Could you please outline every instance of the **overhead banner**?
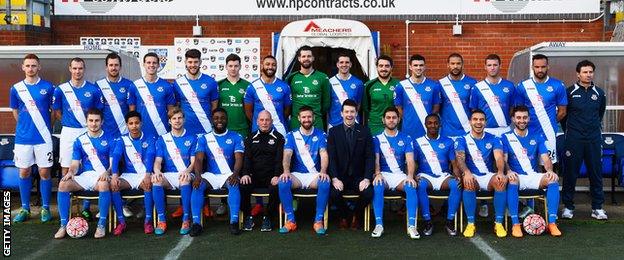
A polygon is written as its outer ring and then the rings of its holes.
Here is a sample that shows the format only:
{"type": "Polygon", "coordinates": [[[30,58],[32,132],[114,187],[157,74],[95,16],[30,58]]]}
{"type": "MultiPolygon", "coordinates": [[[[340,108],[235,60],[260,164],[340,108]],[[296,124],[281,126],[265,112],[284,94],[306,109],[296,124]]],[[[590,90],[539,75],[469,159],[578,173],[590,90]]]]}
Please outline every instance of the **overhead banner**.
{"type": "Polygon", "coordinates": [[[141,38],[139,37],[80,37],[80,45],[85,46],[86,49],[92,49],[96,50],[101,48],[99,47],[104,45],[111,46],[117,48],[121,52],[126,52],[130,56],[137,58],[140,56],[141,38]]]}
{"type": "Polygon", "coordinates": [[[108,16],[168,16],[213,15],[235,16],[248,15],[344,15],[439,15],[458,14],[462,15],[481,14],[558,14],[581,13],[600,13],[600,0],[432,0],[238,0],[216,1],[181,0],[55,0],[54,15],[85,15],[108,16]]]}
{"type": "Polygon", "coordinates": [[[240,77],[246,80],[251,81],[260,76],[260,38],[174,38],[175,58],[175,69],[177,77],[182,76],[185,72],[184,56],[187,50],[194,49],[201,51],[201,59],[202,63],[200,69],[202,73],[209,75],[218,80],[225,78],[227,74],[225,58],[231,54],[237,54],[241,59],[240,77]]]}

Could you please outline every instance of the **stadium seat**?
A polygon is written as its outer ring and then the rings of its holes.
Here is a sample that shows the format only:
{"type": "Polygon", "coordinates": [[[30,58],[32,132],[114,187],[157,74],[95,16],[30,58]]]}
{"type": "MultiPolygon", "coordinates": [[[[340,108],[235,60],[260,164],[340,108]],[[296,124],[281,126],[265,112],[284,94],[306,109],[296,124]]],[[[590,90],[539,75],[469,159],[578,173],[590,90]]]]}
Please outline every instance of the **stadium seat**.
{"type": "MultiPolygon", "coordinates": [[[[546,191],[542,189],[532,189],[534,190],[528,189],[530,190],[520,190],[519,193],[519,199],[537,199],[542,201],[543,203],[544,210],[543,215],[546,225],[548,224],[548,210],[546,196],[546,191]]],[[[507,210],[505,213],[505,229],[508,230],[508,220],[510,216],[509,215],[507,210]]]]}
{"type": "Polygon", "coordinates": [[[5,135],[0,135],[0,188],[15,191],[19,191],[19,169],[15,165],[14,160],[13,162],[14,156],[13,152],[14,146],[14,135],[3,134],[5,135]]]}
{"type": "MultiPolygon", "coordinates": [[[[80,203],[74,203],[75,200],[96,200],[96,202],[99,198],[99,192],[97,191],[79,191],[75,192],[72,192],[72,193],[70,201],[70,208],[69,217],[71,220],[73,210],[72,209],[75,204],[76,210],[74,211],[78,212],[80,211],[79,209],[80,203]]],[[[112,233],[113,227],[113,213],[114,211],[112,203],[109,207],[108,222],[108,231],[112,233]]]]}
{"type": "MultiPolygon", "coordinates": [[[[488,200],[493,200],[494,196],[494,191],[478,191],[476,195],[476,199],[477,201],[488,200]]],[[[460,232],[463,233],[465,227],[464,226],[464,216],[463,199],[460,203],[459,210],[460,228],[460,232]]]]}
{"type": "MultiPolygon", "coordinates": [[[[315,189],[294,189],[292,192],[294,198],[316,198],[317,190],[315,189]]],[[[279,227],[283,227],[285,219],[286,218],[285,213],[283,209],[281,202],[278,207],[279,213],[278,211],[279,219],[279,227]]],[[[325,210],[324,219],[324,226],[327,231],[328,227],[328,222],[329,202],[325,210]]]]}

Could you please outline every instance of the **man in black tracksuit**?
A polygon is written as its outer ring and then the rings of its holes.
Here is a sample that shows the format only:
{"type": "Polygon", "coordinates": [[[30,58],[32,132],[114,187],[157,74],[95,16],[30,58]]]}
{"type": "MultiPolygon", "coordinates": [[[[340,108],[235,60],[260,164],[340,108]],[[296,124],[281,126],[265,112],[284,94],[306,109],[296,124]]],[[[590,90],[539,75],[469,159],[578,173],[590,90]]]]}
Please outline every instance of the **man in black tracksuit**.
{"type": "Polygon", "coordinates": [[[268,207],[264,207],[264,213],[261,231],[271,231],[272,227],[271,221],[272,213],[276,212],[279,201],[277,183],[278,185],[278,176],[283,173],[282,164],[282,160],[284,145],[284,137],[272,127],[272,119],[270,113],[265,110],[259,113],[257,119],[258,130],[250,134],[245,140],[245,148],[243,170],[243,175],[240,182],[241,202],[241,209],[245,217],[243,229],[250,232],[253,228],[254,222],[251,214],[250,203],[251,194],[254,188],[268,188],[269,196],[269,200],[268,207]]]}
{"type": "Polygon", "coordinates": [[[606,108],[606,97],[604,91],[593,84],[593,77],[595,66],[591,61],[583,60],[577,64],[576,68],[578,79],[577,83],[567,88],[568,105],[567,110],[567,116],[562,123],[565,133],[565,146],[563,154],[564,160],[563,189],[562,199],[565,206],[560,217],[572,219],[574,211],[574,195],[576,182],[582,163],[585,162],[590,182],[590,191],[592,199],[592,217],[598,219],[608,219],[602,207],[604,200],[601,157],[602,151],[602,143],[601,124],[606,108]]]}

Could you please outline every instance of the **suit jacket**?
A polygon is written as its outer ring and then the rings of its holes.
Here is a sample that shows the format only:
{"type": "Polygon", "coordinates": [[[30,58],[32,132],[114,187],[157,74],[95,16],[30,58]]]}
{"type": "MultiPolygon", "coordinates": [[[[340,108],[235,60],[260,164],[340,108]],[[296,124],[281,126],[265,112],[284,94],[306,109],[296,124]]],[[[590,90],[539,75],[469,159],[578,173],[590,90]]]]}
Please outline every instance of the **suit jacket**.
{"type": "Polygon", "coordinates": [[[340,125],[330,128],[328,135],[328,150],[329,162],[328,173],[332,178],[336,177],[343,181],[349,178],[356,181],[360,181],[366,178],[372,181],[374,166],[374,157],[371,132],[368,128],[356,123],[354,126],[353,140],[354,140],[352,149],[349,149],[344,125],[340,125]],[[352,165],[352,175],[348,176],[349,165],[352,165]]]}

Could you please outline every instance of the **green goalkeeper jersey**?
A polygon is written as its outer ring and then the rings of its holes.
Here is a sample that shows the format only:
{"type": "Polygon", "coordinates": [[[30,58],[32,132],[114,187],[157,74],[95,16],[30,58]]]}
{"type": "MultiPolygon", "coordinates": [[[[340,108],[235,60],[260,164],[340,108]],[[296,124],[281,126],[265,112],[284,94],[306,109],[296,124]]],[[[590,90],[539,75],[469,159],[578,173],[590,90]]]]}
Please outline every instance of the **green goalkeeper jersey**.
{"type": "Polygon", "coordinates": [[[328,76],[321,71],[314,70],[311,74],[305,75],[298,71],[292,73],[286,77],[286,82],[291,86],[292,102],[292,114],[290,122],[290,129],[295,129],[299,127],[300,123],[297,117],[300,107],[306,105],[312,107],[315,117],[314,127],[325,130],[323,117],[329,109],[330,105],[330,86],[328,76]]]}
{"type": "Polygon", "coordinates": [[[228,117],[228,129],[235,131],[245,138],[249,133],[249,123],[244,110],[243,100],[246,90],[250,83],[243,79],[239,79],[234,85],[226,78],[218,82],[219,88],[219,106],[226,110],[228,117]]]}
{"type": "Polygon", "coordinates": [[[363,101],[362,110],[365,114],[365,120],[373,136],[382,132],[384,128],[382,120],[384,110],[389,107],[393,106],[394,102],[394,90],[399,81],[393,78],[392,78],[384,85],[377,77],[365,83],[365,93],[363,101]]]}

